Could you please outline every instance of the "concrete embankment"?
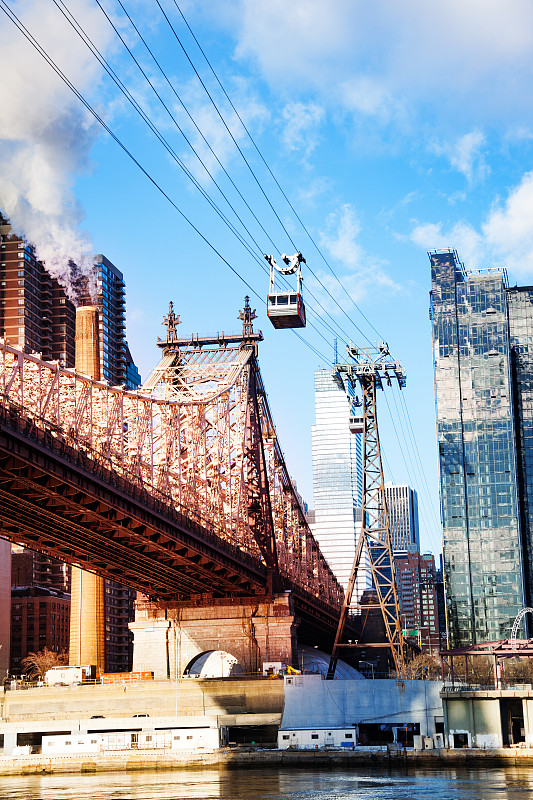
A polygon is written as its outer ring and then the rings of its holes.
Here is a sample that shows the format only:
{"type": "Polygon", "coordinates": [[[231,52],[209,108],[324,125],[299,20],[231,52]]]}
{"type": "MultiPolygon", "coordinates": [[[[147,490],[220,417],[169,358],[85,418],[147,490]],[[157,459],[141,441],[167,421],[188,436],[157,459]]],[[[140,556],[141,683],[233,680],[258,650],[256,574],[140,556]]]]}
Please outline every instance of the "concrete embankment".
{"type": "Polygon", "coordinates": [[[205,680],[184,679],[177,681],[147,681],[128,684],[71,686],[65,687],[44,687],[6,692],[0,696],[0,718],[5,721],[29,721],[76,718],[89,718],[94,715],[103,715],[107,717],[130,717],[135,714],[148,712],[152,716],[164,716],[174,712],[176,716],[195,716],[209,714],[232,716],[242,714],[281,714],[284,706],[284,686],[282,680],[205,680]]]}
{"type": "Polygon", "coordinates": [[[172,752],[122,752],[95,756],[89,755],[43,757],[39,755],[9,757],[0,755],[0,775],[13,775],[114,772],[154,770],[205,769],[299,768],[314,769],[355,769],[372,764],[390,765],[392,769],[403,769],[416,766],[437,769],[460,765],[480,766],[497,764],[501,766],[533,765],[533,749],[511,748],[489,750],[471,749],[444,749],[425,751],[407,750],[397,754],[390,754],[386,750],[365,748],[357,748],[352,751],[305,751],[242,749],[222,749],[217,751],[180,753],[172,752]]]}

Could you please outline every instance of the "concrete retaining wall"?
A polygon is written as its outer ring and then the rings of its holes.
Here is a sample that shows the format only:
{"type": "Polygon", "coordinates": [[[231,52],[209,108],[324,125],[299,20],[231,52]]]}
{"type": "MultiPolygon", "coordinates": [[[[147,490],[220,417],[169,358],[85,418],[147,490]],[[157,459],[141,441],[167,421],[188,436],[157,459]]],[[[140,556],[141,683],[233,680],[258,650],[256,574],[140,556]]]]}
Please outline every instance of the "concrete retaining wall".
{"type": "Polygon", "coordinates": [[[290,767],[309,769],[338,767],[342,769],[358,768],[363,764],[385,762],[397,763],[399,768],[403,765],[419,765],[429,768],[448,767],[454,765],[469,765],[474,766],[498,764],[507,766],[522,765],[533,766],[533,750],[505,749],[488,751],[462,749],[423,751],[405,751],[398,757],[392,757],[386,750],[360,748],[353,751],[336,751],[221,750],[209,753],[146,753],[107,755],[96,758],[81,756],[46,758],[39,756],[15,757],[0,757],[0,775],[14,775],[72,773],[119,772],[150,769],[159,770],[199,768],[216,768],[241,769],[290,767]]]}
{"type": "Polygon", "coordinates": [[[177,681],[150,681],[128,684],[91,686],[43,687],[25,690],[7,691],[1,697],[1,720],[42,720],[58,718],[89,718],[97,713],[109,717],[129,717],[139,713],[148,713],[152,716],[191,715],[282,714],[284,702],[284,688],[282,680],[199,680],[190,678],[177,681]]]}

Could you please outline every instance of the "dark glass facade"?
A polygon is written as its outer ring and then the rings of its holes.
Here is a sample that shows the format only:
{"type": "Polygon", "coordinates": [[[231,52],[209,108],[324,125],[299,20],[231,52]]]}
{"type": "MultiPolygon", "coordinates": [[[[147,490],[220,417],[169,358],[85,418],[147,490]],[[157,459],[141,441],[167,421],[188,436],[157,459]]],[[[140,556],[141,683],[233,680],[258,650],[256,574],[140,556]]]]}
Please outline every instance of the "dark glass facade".
{"type": "MultiPolygon", "coordinates": [[[[513,354],[519,347],[518,320],[510,325],[512,291],[507,290],[505,275],[498,271],[466,274],[454,251],[430,252],[432,276],[431,311],[433,335],[445,579],[449,646],[455,648],[488,641],[509,638],[515,616],[529,601],[528,548],[520,518],[525,480],[519,480],[517,457],[520,423],[520,403],[525,402],[520,383],[516,381],[517,370],[524,386],[528,383],[526,364],[522,370],[513,360],[513,354]]],[[[516,302],[516,318],[521,315],[516,302]]]]}
{"type": "MultiPolygon", "coordinates": [[[[533,287],[515,287],[507,290],[510,340],[511,347],[512,381],[514,389],[514,414],[516,433],[517,465],[520,522],[524,544],[524,569],[526,577],[526,605],[530,608],[533,604],[532,588],[533,584],[533,532],[530,514],[533,510],[533,287]]],[[[528,621],[533,629],[531,617],[528,621]]]]}

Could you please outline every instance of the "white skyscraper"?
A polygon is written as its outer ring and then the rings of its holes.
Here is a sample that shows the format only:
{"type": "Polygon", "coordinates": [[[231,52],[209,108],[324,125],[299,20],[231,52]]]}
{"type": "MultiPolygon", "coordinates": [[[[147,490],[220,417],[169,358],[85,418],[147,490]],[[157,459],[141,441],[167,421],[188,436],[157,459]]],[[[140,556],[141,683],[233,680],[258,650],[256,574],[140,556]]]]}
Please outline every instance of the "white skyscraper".
{"type": "Polygon", "coordinates": [[[408,485],[395,485],[388,481],[385,485],[385,490],[393,551],[395,555],[404,555],[408,552],[420,552],[419,533],[417,492],[408,485]]]}
{"type": "MultiPolygon", "coordinates": [[[[352,387],[344,384],[336,369],[315,372],[315,424],[312,428],[314,511],[310,519],[312,531],[337,578],[345,589],[348,583],[355,554],[356,541],[361,525],[362,479],[362,435],[350,432],[350,417],[353,412],[354,391],[352,387]]],[[[367,588],[371,587],[370,572],[363,570],[357,584],[356,593],[358,597],[367,588]]]]}

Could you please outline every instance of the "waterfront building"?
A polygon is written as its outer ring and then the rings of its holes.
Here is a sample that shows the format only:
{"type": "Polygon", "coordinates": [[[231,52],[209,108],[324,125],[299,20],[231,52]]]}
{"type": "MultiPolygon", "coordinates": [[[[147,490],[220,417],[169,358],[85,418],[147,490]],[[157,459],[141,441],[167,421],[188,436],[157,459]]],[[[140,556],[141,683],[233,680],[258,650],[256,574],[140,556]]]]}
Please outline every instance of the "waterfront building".
{"type": "Polygon", "coordinates": [[[136,592],[131,589],[113,581],[105,579],[105,664],[106,672],[128,672],[132,671],[133,655],[133,635],[128,626],[135,619],[134,605],[136,598],[136,592]]]}
{"type": "MultiPolygon", "coordinates": [[[[317,540],[323,553],[340,583],[346,588],[349,580],[354,559],[356,542],[361,525],[362,481],[362,435],[350,431],[350,418],[353,414],[355,396],[353,386],[348,382],[344,383],[338,371],[334,368],[315,372],[315,423],[312,428],[313,476],[314,510],[308,517],[313,534],[317,540]]],[[[369,569],[363,569],[357,584],[356,593],[359,598],[364,590],[372,587],[369,569]]],[[[366,549],[362,557],[367,558],[366,549]]]]}
{"type": "MultiPolygon", "coordinates": [[[[454,250],[430,252],[432,276],[431,309],[433,337],[445,581],[449,646],[455,648],[509,637],[516,614],[524,607],[533,604],[532,549],[529,515],[533,476],[533,415],[531,399],[533,352],[533,288],[525,287],[508,288],[505,271],[493,270],[467,273],[454,250]]],[[[526,632],[529,619],[525,616],[526,632]]]]}
{"type": "Polygon", "coordinates": [[[282,720],[278,734],[278,748],[283,749],[298,747],[302,749],[333,746],[350,747],[355,745],[384,746],[396,743],[412,747],[415,737],[431,737],[434,746],[442,746],[444,723],[440,693],[443,682],[430,680],[408,680],[396,681],[385,679],[325,681],[320,675],[285,676],[285,700],[282,720]]]}
{"type": "Polygon", "coordinates": [[[14,587],[11,591],[11,646],[10,669],[11,675],[20,675],[22,671],[21,661],[31,652],[39,652],[45,648],[58,653],[69,650],[70,595],[51,587],[27,586],[25,587],[14,587]]]}
{"type": "Polygon", "coordinates": [[[394,557],[399,602],[403,629],[414,632],[406,635],[414,637],[414,641],[426,652],[431,653],[438,652],[440,645],[435,560],[433,554],[429,553],[421,555],[417,552],[410,552],[403,555],[399,555],[394,557]]]}
{"type": "Polygon", "coordinates": [[[408,551],[413,552],[419,552],[420,548],[419,536],[418,503],[417,492],[408,485],[395,485],[388,481],[385,485],[385,492],[390,528],[392,548],[395,555],[406,555],[408,551]]]}

